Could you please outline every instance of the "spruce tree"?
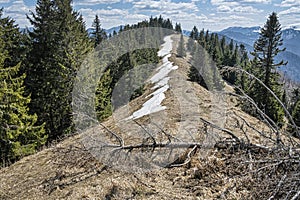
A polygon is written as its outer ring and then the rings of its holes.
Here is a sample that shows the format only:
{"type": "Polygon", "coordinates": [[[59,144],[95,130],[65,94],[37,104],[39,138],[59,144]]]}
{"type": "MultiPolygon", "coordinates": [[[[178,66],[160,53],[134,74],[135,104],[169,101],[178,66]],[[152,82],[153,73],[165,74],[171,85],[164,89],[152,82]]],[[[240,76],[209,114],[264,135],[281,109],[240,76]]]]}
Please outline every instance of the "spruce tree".
{"type": "Polygon", "coordinates": [[[23,68],[23,66],[28,48],[27,49],[29,40],[26,33],[21,33],[19,28],[18,26],[12,18],[8,17],[3,17],[3,9],[0,9],[0,25],[2,28],[2,38],[5,43],[3,47],[3,51],[4,49],[8,54],[4,64],[6,66],[14,66],[21,62],[22,66],[23,68]]]}
{"type": "Polygon", "coordinates": [[[103,40],[107,39],[107,36],[104,29],[101,26],[100,20],[98,16],[99,15],[96,15],[94,20],[92,26],[94,29],[94,30],[91,35],[92,40],[94,41],[95,47],[100,44],[103,40]]]}
{"type": "Polygon", "coordinates": [[[205,36],[204,37],[205,33],[204,29],[202,29],[199,34],[199,41],[200,45],[204,48],[206,47],[205,36]]]}
{"type": "Polygon", "coordinates": [[[25,96],[24,93],[25,90],[23,85],[25,74],[19,75],[20,63],[13,67],[5,66],[5,61],[6,59],[10,60],[8,53],[4,48],[6,43],[1,39],[4,34],[3,28],[5,27],[0,26],[0,102],[0,163],[5,165],[5,163],[14,161],[24,156],[34,153],[36,149],[45,143],[46,137],[44,134],[44,129],[43,125],[40,126],[36,125],[37,117],[35,114],[31,115],[28,112],[28,105],[30,101],[30,96],[25,96]]]}
{"type": "Polygon", "coordinates": [[[112,89],[111,87],[112,79],[110,75],[110,70],[108,69],[102,76],[98,84],[96,91],[95,107],[97,116],[97,118],[99,121],[103,121],[105,118],[109,117],[112,113],[112,105],[111,101],[112,89]]]}
{"type": "Polygon", "coordinates": [[[196,82],[202,86],[207,89],[209,89],[208,87],[210,83],[208,82],[209,80],[207,77],[209,76],[208,71],[209,67],[209,63],[208,54],[205,50],[204,48],[203,48],[199,45],[195,45],[194,52],[191,54],[193,55],[192,60],[192,65],[190,68],[188,76],[189,76],[190,81],[195,82],[196,82]]]}
{"type": "Polygon", "coordinates": [[[190,37],[194,40],[198,40],[199,36],[199,32],[196,26],[194,26],[190,34],[190,37]]]}
{"type": "Polygon", "coordinates": [[[196,41],[197,41],[199,37],[199,32],[196,26],[194,26],[190,34],[187,46],[187,49],[193,53],[195,49],[194,50],[195,42],[196,41]]]}
{"type": "Polygon", "coordinates": [[[177,56],[180,57],[185,57],[186,55],[186,51],[184,39],[182,33],[180,36],[180,39],[177,50],[177,56]]]}
{"type": "MultiPolygon", "coordinates": [[[[242,44],[240,44],[240,61],[239,59],[240,66],[243,70],[248,71],[249,71],[250,65],[248,54],[248,53],[244,45],[242,44]]],[[[240,73],[237,78],[237,80],[236,85],[242,89],[243,91],[248,92],[249,86],[249,81],[246,74],[244,73],[240,73]]]]}
{"type": "Polygon", "coordinates": [[[73,132],[71,101],[71,95],[73,83],[77,71],[82,61],[91,48],[91,44],[86,31],[82,17],[77,12],[73,11],[71,4],[71,0],[38,0],[36,8],[36,14],[31,13],[31,17],[28,17],[31,23],[34,27],[34,31],[30,35],[32,40],[31,49],[28,57],[29,65],[27,71],[26,85],[31,93],[32,100],[30,106],[32,112],[38,114],[40,124],[46,123],[45,128],[49,141],[65,134],[73,132]]]}
{"type": "Polygon", "coordinates": [[[179,32],[177,33],[182,33],[182,30],[180,22],[178,25],[176,22],[175,27],[175,31],[179,32]]]}
{"type": "MultiPolygon", "coordinates": [[[[280,24],[276,13],[274,11],[269,17],[265,25],[261,28],[260,35],[258,39],[254,45],[254,51],[251,53],[254,57],[255,62],[252,63],[252,67],[257,68],[253,72],[256,76],[262,80],[265,85],[269,88],[281,99],[282,93],[282,87],[279,82],[280,76],[277,71],[278,67],[287,64],[282,60],[275,63],[275,58],[279,53],[284,51],[284,48],[280,48],[283,44],[281,28],[281,24],[280,24]]],[[[273,120],[278,123],[284,122],[283,121],[284,112],[280,105],[267,89],[259,84],[255,84],[250,93],[253,98],[258,104],[261,109],[273,120]]]]}
{"type": "Polygon", "coordinates": [[[297,126],[300,128],[300,101],[299,99],[295,106],[292,113],[293,118],[297,126]]]}

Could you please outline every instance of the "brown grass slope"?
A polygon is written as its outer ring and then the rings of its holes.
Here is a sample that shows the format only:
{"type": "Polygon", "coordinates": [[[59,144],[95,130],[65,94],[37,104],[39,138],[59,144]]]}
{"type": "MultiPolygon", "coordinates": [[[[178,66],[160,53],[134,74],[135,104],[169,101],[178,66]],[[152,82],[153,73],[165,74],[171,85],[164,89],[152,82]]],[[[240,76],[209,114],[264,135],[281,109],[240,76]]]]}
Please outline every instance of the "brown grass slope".
{"type": "MultiPolygon", "coordinates": [[[[174,42],[172,56],[170,60],[180,67],[170,73],[169,88],[163,103],[167,108],[165,112],[161,112],[139,119],[135,122],[121,121],[131,113],[138,108],[146,101],[145,97],[151,93],[151,86],[147,87],[145,94],[134,100],[128,105],[118,110],[101,126],[92,128],[84,133],[68,138],[56,145],[31,156],[26,157],[9,167],[0,170],[0,199],[283,199],[299,199],[300,193],[299,156],[298,141],[287,136],[280,136],[283,142],[279,145],[276,140],[277,136],[270,127],[261,121],[243,112],[237,105],[239,101],[236,97],[232,96],[233,89],[228,85],[222,94],[214,94],[195,83],[189,82],[187,76],[190,65],[188,59],[176,57],[176,47],[180,36],[173,35],[174,42]],[[153,141],[148,143],[141,140],[146,135],[150,133],[156,136],[156,143],[173,138],[177,138],[187,144],[192,143],[191,148],[187,148],[172,155],[167,160],[174,161],[173,165],[167,165],[163,168],[148,171],[130,170],[129,164],[123,158],[110,160],[110,155],[101,157],[89,148],[100,132],[106,139],[118,144],[112,132],[122,138],[127,145],[153,145],[153,141]]],[[[161,152],[156,149],[150,150],[157,154],[153,160],[164,159],[163,154],[168,152],[161,152]]],[[[131,154],[139,153],[141,149],[130,149],[131,154]]],[[[101,153],[110,153],[105,150],[101,153]]],[[[130,150],[124,150],[127,154],[130,150]]]]}

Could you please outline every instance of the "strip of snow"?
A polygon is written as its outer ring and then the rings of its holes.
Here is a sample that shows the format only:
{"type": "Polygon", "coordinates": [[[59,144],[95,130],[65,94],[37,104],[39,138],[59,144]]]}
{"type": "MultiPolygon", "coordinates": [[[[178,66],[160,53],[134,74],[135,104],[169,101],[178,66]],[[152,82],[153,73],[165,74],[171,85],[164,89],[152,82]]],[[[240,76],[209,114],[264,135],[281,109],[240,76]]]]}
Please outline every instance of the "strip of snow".
{"type": "Polygon", "coordinates": [[[169,62],[165,64],[164,67],[160,68],[160,70],[149,80],[153,83],[156,83],[160,81],[162,79],[168,76],[168,75],[172,70],[176,70],[178,68],[177,66],[173,66],[173,63],[172,63],[168,61],[169,62]]]}
{"type": "Polygon", "coordinates": [[[169,85],[165,85],[165,86],[160,88],[150,95],[153,95],[148,101],[144,103],[141,109],[133,113],[131,117],[128,118],[135,119],[136,119],[144,116],[153,113],[167,109],[166,108],[165,106],[161,106],[162,101],[165,99],[165,95],[164,92],[168,91],[169,85]]]}
{"type": "Polygon", "coordinates": [[[170,78],[171,77],[165,77],[162,79],[154,85],[151,89],[156,89],[164,86],[167,85],[170,78]]]}
{"type": "Polygon", "coordinates": [[[170,53],[172,49],[172,42],[173,42],[171,38],[171,36],[166,36],[164,39],[165,43],[162,45],[162,49],[159,51],[158,52],[158,56],[162,57],[168,54],[170,54],[170,53]]]}
{"type": "Polygon", "coordinates": [[[179,66],[173,66],[173,63],[168,60],[171,56],[172,44],[173,40],[172,42],[171,36],[166,36],[164,39],[165,43],[162,45],[162,49],[158,52],[158,56],[163,56],[162,63],[162,65],[156,69],[157,73],[150,78],[150,82],[156,84],[151,89],[156,90],[145,98],[147,98],[152,97],[144,103],[141,109],[140,109],[136,111],[129,117],[126,119],[137,119],[146,115],[164,110],[166,109],[166,106],[162,106],[161,104],[162,102],[165,98],[165,94],[164,94],[169,88],[168,82],[170,78],[168,75],[172,70],[176,70],[179,66]]]}

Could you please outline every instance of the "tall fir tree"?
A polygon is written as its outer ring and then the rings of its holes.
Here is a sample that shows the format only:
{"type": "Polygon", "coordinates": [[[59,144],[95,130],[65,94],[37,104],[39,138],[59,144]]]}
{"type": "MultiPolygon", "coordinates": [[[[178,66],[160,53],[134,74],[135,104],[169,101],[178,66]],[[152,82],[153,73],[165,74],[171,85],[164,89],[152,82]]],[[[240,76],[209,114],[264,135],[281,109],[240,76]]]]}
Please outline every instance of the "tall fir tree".
{"type": "Polygon", "coordinates": [[[177,24],[176,22],[175,27],[175,31],[179,32],[177,33],[182,33],[182,31],[181,24],[179,23],[177,24]]]}
{"type": "Polygon", "coordinates": [[[94,29],[94,30],[91,35],[92,41],[93,39],[94,45],[95,47],[100,44],[103,40],[107,39],[107,36],[105,31],[101,26],[100,20],[98,16],[99,15],[96,15],[94,20],[92,26],[94,29]]]}
{"type": "Polygon", "coordinates": [[[7,53],[8,54],[4,64],[6,66],[14,66],[20,63],[21,63],[21,68],[23,68],[26,60],[26,54],[28,50],[28,46],[29,40],[28,36],[26,32],[21,33],[19,28],[18,26],[13,19],[7,16],[8,17],[3,17],[3,9],[4,8],[0,9],[0,25],[3,29],[2,38],[4,42],[5,40],[5,44],[3,44],[3,48],[7,53]]]}
{"type": "Polygon", "coordinates": [[[95,107],[96,111],[97,119],[100,121],[102,121],[108,117],[112,114],[112,105],[111,100],[112,90],[111,86],[112,82],[112,78],[110,75],[110,70],[108,69],[102,76],[100,80],[99,81],[96,91],[95,107]]]}
{"type": "Polygon", "coordinates": [[[19,74],[21,63],[11,67],[9,66],[5,66],[6,60],[10,60],[9,54],[7,50],[5,50],[6,42],[13,43],[13,41],[5,41],[2,39],[5,33],[5,26],[0,26],[0,102],[0,164],[5,165],[5,163],[15,161],[21,157],[34,153],[36,149],[45,143],[46,137],[44,134],[44,125],[36,126],[37,118],[36,114],[30,115],[29,112],[28,105],[30,101],[30,96],[26,96],[24,93],[25,89],[23,84],[25,76],[25,74],[19,74]]]}
{"type": "Polygon", "coordinates": [[[77,71],[82,61],[91,48],[90,40],[88,37],[82,17],[72,9],[71,0],[38,0],[36,8],[36,14],[32,13],[28,18],[34,27],[34,31],[29,34],[32,40],[31,49],[28,57],[29,65],[27,71],[26,85],[31,93],[32,101],[30,105],[31,111],[38,114],[40,124],[45,123],[46,132],[49,136],[48,141],[55,139],[63,135],[73,132],[71,101],[71,95],[73,83],[77,71]]]}
{"type": "Polygon", "coordinates": [[[292,115],[295,122],[298,127],[300,128],[300,100],[298,100],[293,110],[292,115]]]}
{"type": "MultiPolygon", "coordinates": [[[[248,53],[244,45],[242,44],[240,44],[240,59],[239,61],[241,69],[246,70],[244,71],[249,71],[250,65],[249,56],[248,58],[248,53]]],[[[237,78],[236,85],[241,88],[241,89],[247,93],[249,88],[249,83],[250,83],[248,79],[246,74],[244,73],[239,73],[237,78]]]]}
{"type": "Polygon", "coordinates": [[[177,56],[180,57],[185,57],[186,55],[186,51],[184,39],[182,34],[181,33],[180,38],[177,50],[177,56]]]}
{"type": "Polygon", "coordinates": [[[197,27],[195,26],[194,26],[190,34],[187,46],[187,50],[189,50],[192,54],[195,50],[194,48],[195,46],[195,41],[198,40],[199,36],[199,32],[197,27]]]}
{"type": "MultiPolygon", "coordinates": [[[[254,51],[251,53],[254,57],[254,61],[252,62],[253,72],[256,77],[261,79],[265,85],[269,88],[281,99],[282,93],[282,87],[280,83],[280,76],[277,71],[278,67],[287,64],[282,60],[275,63],[275,57],[279,54],[277,53],[283,52],[286,48],[280,48],[283,44],[282,34],[281,29],[281,25],[275,12],[273,12],[269,17],[265,25],[261,28],[260,35],[258,39],[254,45],[254,51]]],[[[259,84],[255,84],[250,92],[250,96],[257,102],[259,106],[271,119],[280,124],[283,120],[284,112],[280,105],[276,100],[266,88],[259,84]]]]}

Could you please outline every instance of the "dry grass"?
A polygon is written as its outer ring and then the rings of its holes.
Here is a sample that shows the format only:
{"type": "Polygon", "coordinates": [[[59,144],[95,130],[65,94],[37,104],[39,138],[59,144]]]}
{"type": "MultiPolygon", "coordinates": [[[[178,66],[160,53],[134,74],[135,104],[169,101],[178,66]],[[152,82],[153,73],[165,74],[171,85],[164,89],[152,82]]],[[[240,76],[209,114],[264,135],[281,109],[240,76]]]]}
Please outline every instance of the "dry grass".
{"type": "MultiPolygon", "coordinates": [[[[275,135],[268,126],[259,120],[245,113],[237,107],[238,99],[226,93],[233,92],[232,87],[226,85],[224,94],[216,101],[214,94],[195,83],[187,81],[187,74],[190,66],[188,60],[176,57],[174,53],[170,60],[180,67],[171,73],[170,88],[163,103],[167,108],[166,112],[160,112],[137,120],[145,128],[150,128],[153,134],[157,134],[157,139],[166,140],[166,136],[161,133],[163,131],[186,142],[194,140],[207,146],[198,148],[191,155],[191,161],[180,167],[165,168],[141,173],[130,173],[136,168],[130,168],[126,162],[118,159],[120,168],[112,163],[108,163],[107,156],[97,157],[97,151],[90,151],[90,145],[98,143],[97,137],[101,134],[100,140],[109,141],[118,145],[117,139],[102,126],[92,128],[81,134],[67,139],[57,145],[25,158],[9,167],[0,170],[0,199],[143,199],[266,199],[297,198],[300,182],[300,152],[296,148],[284,149],[290,147],[288,137],[282,137],[286,146],[276,146],[275,135]],[[222,131],[212,124],[218,125],[227,131],[222,131]],[[239,140],[232,137],[228,132],[233,133],[239,140]],[[127,172],[121,168],[125,166],[128,166],[127,172]],[[155,122],[159,126],[152,126],[155,122]]],[[[144,130],[134,122],[122,121],[130,113],[136,110],[146,101],[145,97],[151,93],[149,85],[145,94],[116,111],[103,125],[124,139],[125,143],[131,145],[141,143],[141,139],[147,136],[144,130]]],[[[187,157],[188,150],[178,151],[184,162],[187,157]]],[[[179,39],[175,37],[175,45],[179,39]]],[[[177,52],[175,46],[173,53],[177,52]]],[[[132,150],[133,154],[138,152],[132,150]]]]}

